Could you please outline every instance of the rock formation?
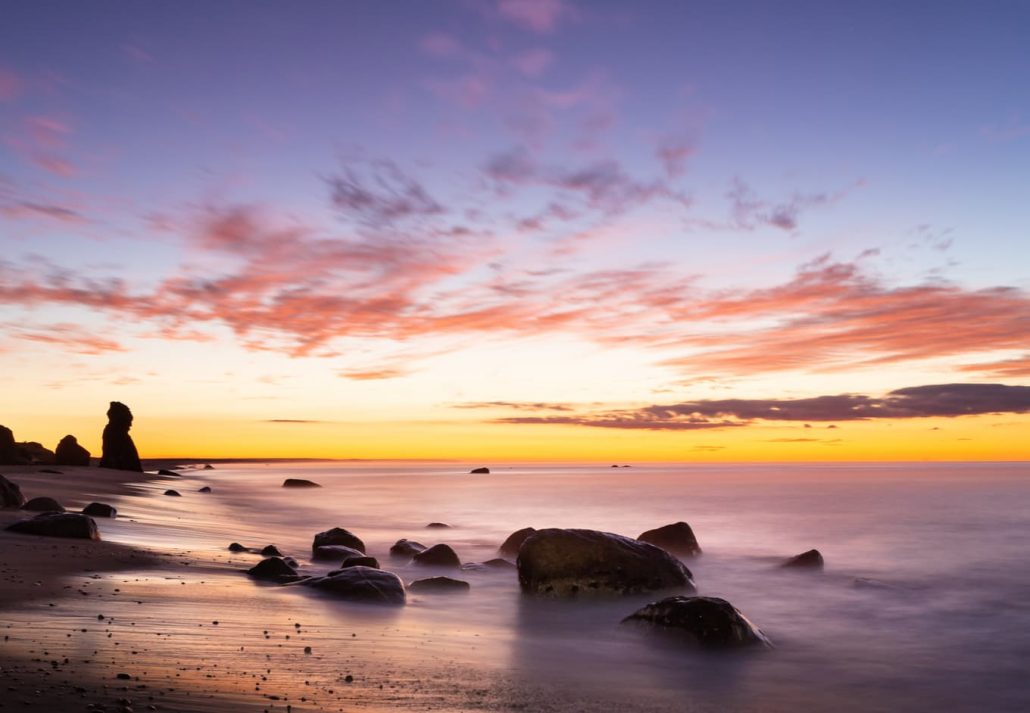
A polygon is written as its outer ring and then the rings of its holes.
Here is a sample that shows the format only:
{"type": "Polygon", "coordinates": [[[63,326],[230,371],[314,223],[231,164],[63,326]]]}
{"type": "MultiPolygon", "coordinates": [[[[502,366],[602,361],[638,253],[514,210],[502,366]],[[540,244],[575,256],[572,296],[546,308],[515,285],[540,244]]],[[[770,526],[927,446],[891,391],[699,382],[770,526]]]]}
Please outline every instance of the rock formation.
{"type": "Polygon", "coordinates": [[[133,420],[133,416],[129,408],[120,402],[111,402],[107,413],[108,423],[103,430],[101,467],[139,472],[143,471],[137,449],[129,433],[133,420]]]}
{"type": "Polygon", "coordinates": [[[90,466],[90,452],[79,444],[74,435],[66,435],[58,444],[55,450],[55,464],[67,466],[90,466]]]}
{"type": "Polygon", "coordinates": [[[19,521],[7,526],[7,530],[20,533],[54,537],[100,540],[100,536],[96,524],[93,519],[83,514],[63,513],[43,513],[33,518],[19,521]]]}
{"type": "Polygon", "coordinates": [[[13,432],[7,427],[0,425],[0,465],[14,465],[19,463],[18,453],[15,444],[13,432]]]}
{"type": "Polygon", "coordinates": [[[701,554],[701,549],[690,525],[682,521],[647,531],[641,534],[637,539],[657,546],[673,554],[680,556],[695,556],[701,554]]]}
{"type": "Polygon", "coordinates": [[[771,641],[739,611],[723,598],[674,596],[649,604],[624,619],[623,623],[632,623],[683,635],[689,640],[704,648],[722,649],[755,646],[771,647],[771,641]]]}

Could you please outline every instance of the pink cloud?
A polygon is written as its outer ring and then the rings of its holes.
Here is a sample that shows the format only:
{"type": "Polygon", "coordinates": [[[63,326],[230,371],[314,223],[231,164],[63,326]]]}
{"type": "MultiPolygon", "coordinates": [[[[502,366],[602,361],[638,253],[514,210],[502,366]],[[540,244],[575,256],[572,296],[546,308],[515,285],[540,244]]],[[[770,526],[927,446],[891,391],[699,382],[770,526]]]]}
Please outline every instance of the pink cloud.
{"type": "Polygon", "coordinates": [[[574,18],[578,15],[571,6],[562,0],[500,0],[497,7],[499,13],[501,17],[525,29],[541,34],[548,34],[554,32],[562,20],[574,18]]]}
{"type": "Polygon", "coordinates": [[[554,62],[554,55],[551,51],[541,48],[528,50],[512,58],[511,63],[524,75],[528,77],[536,77],[542,74],[554,62]]]}
{"type": "Polygon", "coordinates": [[[22,91],[24,83],[19,76],[10,70],[0,67],[0,102],[11,102],[18,98],[22,91]]]}

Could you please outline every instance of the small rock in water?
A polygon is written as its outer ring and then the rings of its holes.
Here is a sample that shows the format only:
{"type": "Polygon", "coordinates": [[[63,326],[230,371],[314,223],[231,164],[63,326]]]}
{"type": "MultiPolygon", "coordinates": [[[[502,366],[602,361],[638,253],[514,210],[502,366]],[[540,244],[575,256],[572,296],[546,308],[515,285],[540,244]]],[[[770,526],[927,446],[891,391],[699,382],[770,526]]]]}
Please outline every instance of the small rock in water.
{"type": "Polygon", "coordinates": [[[701,554],[701,549],[697,541],[696,537],[689,524],[681,521],[644,532],[637,539],[657,546],[673,554],[680,556],[695,556],[701,554]]]}
{"type": "Polygon", "coordinates": [[[169,489],[164,492],[165,497],[166,496],[181,497],[180,493],[175,490],[169,489]]]}
{"type": "Polygon", "coordinates": [[[200,493],[211,493],[212,491],[211,487],[207,486],[203,486],[205,487],[201,487],[198,491],[200,493]]]}
{"type": "Polygon", "coordinates": [[[673,596],[647,605],[624,619],[622,623],[643,625],[670,632],[682,634],[703,648],[721,649],[754,646],[771,647],[771,641],[739,611],[724,599],[711,597],[673,596]]]}
{"type": "Polygon", "coordinates": [[[106,517],[111,518],[116,517],[117,511],[114,507],[106,504],[94,502],[86,506],[82,511],[83,514],[95,517],[106,517]]]}
{"type": "Polygon", "coordinates": [[[490,472],[489,468],[485,467],[479,467],[471,470],[470,473],[473,474],[489,474],[490,472]]]}
{"type": "Polygon", "coordinates": [[[228,547],[229,550],[233,552],[242,552],[247,550],[247,548],[241,544],[237,542],[232,542],[228,547]]]}
{"type": "Polygon", "coordinates": [[[264,547],[260,552],[261,555],[265,557],[282,557],[282,554],[275,545],[271,544],[264,547]]]}
{"type": "Polygon", "coordinates": [[[813,549],[790,558],[780,566],[787,568],[823,569],[824,565],[824,561],[820,551],[813,549]]]}
{"type": "Polygon", "coordinates": [[[52,498],[48,497],[36,497],[29,500],[20,508],[27,511],[42,512],[65,512],[65,508],[52,498]]]}
{"type": "Polygon", "coordinates": [[[439,522],[432,522],[426,525],[426,529],[449,529],[451,526],[445,523],[439,522]]]}
{"type": "Polygon", "coordinates": [[[521,546],[526,539],[538,531],[532,527],[527,527],[516,531],[509,535],[499,548],[499,553],[513,557],[517,555],[521,546]]]}
{"type": "Polygon", "coordinates": [[[443,544],[437,544],[415,555],[412,560],[414,564],[425,566],[429,566],[455,568],[461,568],[461,563],[459,557],[449,545],[443,544]]]}
{"type": "Polygon", "coordinates": [[[436,594],[451,593],[465,593],[470,590],[470,586],[468,582],[447,577],[439,576],[415,580],[408,585],[408,589],[413,592],[420,593],[436,594]]]}
{"type": "Polygon", "coordinates": [[[391,547],[389,552],[391,557],[403,559],[404,558],[409,559],[420,552],[424,551],[426,547],[418,542],[405,539],[400,539],[391,547]]]}
{"type": "Polygon", "coordinates": [[[314,537],[312,545],[312,551],[314,554],[319,547],[334,545],[340,545],[352,548],[358,550],[363,554],[365,551],[365,545],[363,541],[352,533],[345,529],[337,527],[326,531],[318,533],[314,537]]]}
{"type": "Polygon", "coordinates": [[[165,469],[159,469],[157,472],[158,475],[169,476],[180,477],[179,473],[171,470],[165,469]]]}
{"type": "Polygon", "coordinates": [[[291,479],[293,478],[284,480],[282,487],[287,488],[318,488],[322,487],[321,485],[312,481],[304,479],[291,479]]]}
{"type": "Polygon", "coordinates": [[[294,581],[298,578],[296,570],[279,557],[270,557],[261,561],[251,569],[247,570],[247,574],[257,579],[284,582],[294,581]]]}

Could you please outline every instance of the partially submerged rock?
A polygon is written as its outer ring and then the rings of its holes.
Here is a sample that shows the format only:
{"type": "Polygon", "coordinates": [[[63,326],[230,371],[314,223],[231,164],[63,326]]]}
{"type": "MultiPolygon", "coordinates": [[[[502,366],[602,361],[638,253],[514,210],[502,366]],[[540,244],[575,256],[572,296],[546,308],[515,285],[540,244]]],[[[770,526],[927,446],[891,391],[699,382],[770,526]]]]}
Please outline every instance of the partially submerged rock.
{"type": "Polygon", "coordinates": [[[379,569],[380,565],[376,557],[367,556],[355,556],[349,557],[342,562],[338,569],[342,569],[357,566],[361,566],[379,569]]]}
{"type": "Polygon", "coordinates": [[[782,567],[787,568],[820,569],[824,568],[824,561],[820,551],[813,549],[792,557],[781,564],[782,567]]]}
{"type": "Polygon", "coordinates": [[[490,472],[489,468],[485,467],[476,467],[469,472],[472,474],[489,474],[490,472]]]}
{"type": "Polygon", "coordinates": [[[500,558],[495,558],[480,562],[465,563],[460,568],[465,571],[487,571],[512,570],[516,568],[515,564],[500,558]]]}
{"type": "Polygon", "coordinates": [[[66,513],[48,513],[40,514],[33,518],[12,523],[6,529],[13,532],[43,536],[96,540],[100,540],[99,532],[93,519],[84,514],[66,513]]]}
{"type": "Polygon", "coordinates": [[[432,522],[424,526],[428,529],[449,529],[451,526],[445,523],[439,522],[432,522]]]}
{"type": "Polygon", "coordinates": [[[361,539],[345,529],[336,527],[326,531],[318,533],[314,537],[312,547],[313,554],[320,546],[341,545],[358,550],[363,554],[365,551],[365,545],[361,539]]]}
{"type": "Polygon", "coordinates": [[[295,569],[287,563],[280,557],[270,557],[261,561],[247,571],[247,574],[257,579],[272,581],[286,582],[295,581],[298,575],[295,569]]]}
{"type": "Polygon", "coordinates": [[[315,548],[312,557],[313,560],[320,561],[332,560],[341,561],[353,557],[359,557],[364,556],[364,552],[360,550],[342,545],[324,545],[315,548]]]}
{"type": "MultiPolygon", "coordinates": [[[[20,508],[25,503],[25,499],[18,485],[8,480],[0,474],[0,508],[20,508]]],[[[4,428],[0,426],[0,431],[4,428]]]]}
{"type": "Polygon", "coordinates": [[[69,466],[90,466],[90,452],[78,443],[76,437],[72,435],[66,435],[58,444],[55,450],[55,464],[69,466]]]}
{"type": "Polygon", "coordinates": [[[212,491],[211,487],[207,486],[204,486],[197,490],[198,493],[211,493],[212,491]]]}
{"type": "Polygon", "coordinates": [[[695,591],[691,573],[679,560],[664,550],[653,545],[615,534],[583,529],[544,529],[529,537],[520,548],[517,561],[520,585],[524,593],[549,596],[566,596],[632,594],[675,588],[695,591]]]}
{"type": "Polygon", "coordinates": [[[241,544],[237,542],[232,542],[227,548],[232,552],[242,552],[247,551],[247,548],[241,544]]]}
{"type": "Polygon", "coordinates": [[[724,599],[712,597],[682,596],[672,596],[647,605],[625,618],[622,622],[680,634],[703,648],[721,649],[757,646],[762,647],[772,647],[770,640],[737,609],[724,599]]]}
{"type": "Polygon", "coordinates": [[[93,502],[83,508],[82,513],[94,517],[104,517],[111,518],[116,517],[117,511],[114,507],[107,504],[97,502],[93,502]]]}
{"type": "Polygon", "coordinates": [[[170,490],[166,490],[163,494],[166,496],[177,497],[181,497],[181,494],[177,491],[173,489],[168,489],[170,490]]]}
{"type": "Polygon", "coordinates": [[[681,521],[644,532],[637,539],[657,546],[673,554],[680,556],[695,556],[701,554],[701,549],[697,541],[696,537],[689,524],[681,521]]]}
{"type": "Polygon", "coordinates": [[[54,499],[49,497],[42,496],[30,499],[20,508],[27,511],[40,512],[64,512],[65,508],[54,499]]]}
{"type": "Polygon", "coordinates": [[[408,585],[408,589],[413,592],[431,594],[462,593],[466,593],[471,590],[469,583],[465,581],[443,576],[437,576],[413,581],[408,585]]]}
{"type": "Polygon", "coordinates": [[[310,480],[302,479],[295,479],[291,478],[284,480],[282,487],[286,488],[319,488],[323,486],[310,480]]]}
{"type": "Polygon", "coordinates": [[[499,553],[512,557],[517,556],[519,550],[524,541],[529,537],[538,531],[532,527],[527,527],[516,531],[509,535],[499,548],[499,553]]]}
{"type": "Polygon", "coordinates": [[[133,415],[127,406],[119,402],[111,402],[107,413],[108,423],[103,430],[101,467],[139,472],[143,470],[136,447],[129,433],[133,420],[133,415]]]}
{"type": "Polygon", "coordinates": [[[449,545],[443,544],[437,544],[415,555],[412,560],[413,564],[424,566],[430,566],[450,568],[461,568],[461,561],[456,553],[449,545]]]}
{"type": "Polygon", "coordinates": [[[157,472],[158,475],[164,476],[181,477],[181,474],[175,471],[167,469],[159,469],[157,472]]]}
{"type": "Polygon", "coordinates": [[[283,555],[279,550],[274,544],[270,544],[261,549],[259,553],[261,555],[264,557],[282,557],[283,555]]]}
{"type": "Polygon", "coordinates": [[[316,577],[305,580],[300,584],[323,591],[347,600],[387,605],[404,605],[406,598],[403,583],[397,575],[383,570],[362,566],[355,566],[339,570],[324,577],[316,577]]]}
{"type": "Polygon", "coordinates": [[[420,543],[406,539],[400,539],[390,548],[389,553],[391,557],[401,559],[410,559],[420,552],[424,551],[426,547],[420,543]]]}

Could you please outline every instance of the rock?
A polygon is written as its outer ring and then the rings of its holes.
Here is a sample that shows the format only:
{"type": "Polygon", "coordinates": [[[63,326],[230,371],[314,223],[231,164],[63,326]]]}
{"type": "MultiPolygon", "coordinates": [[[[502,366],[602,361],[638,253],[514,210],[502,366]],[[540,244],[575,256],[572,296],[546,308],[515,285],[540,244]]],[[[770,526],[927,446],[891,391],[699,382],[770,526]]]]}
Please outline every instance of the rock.
{"type": "Polygon", "coordinates": [[[133,420],[133,416],[129,408],[120,402],[111,402],[107,413],[108,423],[103,430],[101,467],[139,472],[143,470],[136,447],[129,433],[133,420]]]}
{"type": "Polygon", "coordinates": [[[445,523],[439,522],[432,522],[424,526],[428,529],[449,529],[451,526],[445,523]]]}
{"type": "Polygon", "coordinates": [[[299,563],[293,558],[288,556],[283,558],[283,560],[286,564],[295,569],[299,568],[299,563]]]}
{"type": "Polygon", "coordinates": [[[241,544],[237,542],[232,542],[228,547],[229,550],[233,552],[242,552],[247,551],[247,548],[241,544]]]}
{"type": "Polygon", "coordinates": [[[461,568],[461,563],[459,557],[449,545],[443,544],[437,544],[413,556],[412,562],[417,565],[453,568],[461,568]]]}
{"type": "Polygon", "coordinates": [[[19,464],[19,455],[15,443],[13,432],[7,427],[0,425],[0,465],[14,465],[19,464]]]}
{"type": "Polygon", "coordinates": [[[780,566],[787,568],[798,568],[821,569],[824,567],[824,561],[820,551],[813,549],[790,558],[780,566]]]}
{"type": "Polygon", "coordinates": [[[637,539],[657,546],[673,554],[680,556],[695,556],[701,554],[701,549],[691,528],[687,523],[682,521],[647,531],[641,534],[637,539]]]}
{"type": "Polygon", "coordinates": [[[365,551],[365,546],[362,540],[345,529],[341,528],[332,528],[332,529],[316,534],[313,541],[312,548],[313,554],[318,547],[332,545],[341,545],[358,550],[363,554],[365,551]]]}
{"type": "Polygon", "coordinates": [[[5,508],[19,508],[25,503],[25,499],[20,490],[19,486],[0,475],[0,507],[5,508]]]}
{"type": "Polygon", "coordinates": [[[48,497],[37,497],[29,500],[20,508],[27,511],[42,512],[65,512],[65,508],[52,498],[48,497]]]}
{"type": "Polygon", "coordinates": [[[316,547],[312,555],[312,559],[316,561],[323,561],[330,560],[341,561],[353,557],[360,557],[365,555],[365,553],[354,548],[341,545],[325,545],[316,547]]]}
{"type": "Polygon", "coordinates": [[[82,511],[83,514],[95,517],[104,517],[111,518],[116,517],[117,511],[115,508],[107,504],[93,502],[86,506],[82,511]]]}
{"type": "Polygon", "coordinates": [[[353,556],[346,558],[338,568],[341,569],[357,566],[362,566],[375,569],[379,569],[380,565],[378,561],[375,557],[367,556],[353,556]]]}
{"type": "Polygon", "coordinates": [[[178,491],[171,489],[164,491],[164,495],[167,496],[177,497],[181,497],[181,495],[178,491]]]}
{"type": "Polygon", "coordinates": [[[406,598],[403,583],[397,575],[383,570],[362,566],[355,566],[339,570],[324,577],[316,577],[300,582],[305,586],[309,586],[347,600],[389,605],[404,605],[406,598]]]}
{"type": "Polygon", "coordinates": [[[487,571],[508,570],[515,569],[515,565],[507,560],[498,558],[494,558],[481,563],[475,562],[462,564],[461,569],[464,571],[487,571]]]}
{"type": "Polygon", "coordinates": [[[66,435],[58,444],[55,450],[55,464],[69,466],[90,466],[90,452],[79,444],[74,435],[66,435]]]}
{"type": "Polygon", "coordinates": [[[270,544],[263,548],[260,552],[261,555],[265,557],[281,557],[283,556],[276,546],[270,544]]]}
{"type": "Polygon", "coordinates": [[[528,527],[519,530],[511,534],[498,549],[501,554],[513,557],[517,556],[519,550],[524,541],[529,537],[537,532],[536,528],[528,527]]]}
{"type": "Polygon", "coordinates": [[[181,477],[181,474],[172,470],[164,469],[160,469],[157,471],[157,475],[177,477],[181,477]]]}
{"type": "Polygon", "coordinates": [[[470,590],[470,586],[468,582],[443,576],[438,576],[413,581],[407,586],[411,592],[433,594],[456,593],[466,593],[470,590]]]}
{"type": "Polygon", "coordinates": [[[51,474],[62,475],[63,471],[53,469],[49,469],[45,468],[38,471],[40,473],[47,474],[51,474]]]}
{"type": "Polygon", "coordinates": [[[609,467],[614,468],[619,468],[620,466],[616,464],[613,464],[609,467]]]}
{"type": "Polygon", "coordinates": [[[200,493],[211,493],[212,491],[211,487],[207,486],[205,486],[200,488],[197,492],[200,493]]]}
{"type": "Polygon", "coordinates": [[[93,519],[83,514],[63,513],[42,513],[31,519],[23,520],[10,524],[6,529],[13,532],[54,537],[100,540],[99,532],[93,519]]]}
{"type": "Polygon", "coordinates": [[[271,557],[264,559],[246,572],[249,575],[257,579],[284,582],[293,581],[297,579],[297,571],[280,557],[271,557]]]}
{"type": "Polygon", "coordinates": [[[213,470],[214,468],[213,466],[209,464],[205,464],[202,469],[205,470],[213,470]]]}
{"type": "Polygon", "coordinates": [[[479,467],[471,470],[470,473],[473,474],[489,474],[490,472],[489,468],[485,467],[479,467]]]}
{"type": "Polygon", "coordinates": [[[36,442],[21,442],[16,444],[19,460],[21,463],[33,465],[51,465],[55,464],[55,453],[36,442]]]}
{"type": "Polygon", "coordinates": [[[287,488],[318,488],[322,487],[321,485],[312,481],[303,479],[291,479],[293,478],[284,480],[282,487],[287,488]]]}
{"type": "Polygon", "coordinates": [[[515,569],[516,565],[510,561],[500,558],[493,558],[483,562],[483,565],[488,568],[497,569],[515,569]]]}
{"type": "Polygon", "coordinates": [[[769,648],[773,645],[766,636],[738,610],[724,599],[711,597],[683,596],[672,596],[647,605],[624,619],[623,623],[635,624],[685,635],[689,640],[704,648],[721,649],[757,646],[769,648]]]}
{"type": "Polygon", "coordinates": [[[410,559],[427,548],[420,543],[405,539],[400,539],[391,547],[389,553],[391,557],[402,559],[410,559]]]}
{"type": "Polygon", "coordinates": [[[666,551],[652,545],[615,534],[583,529],[544,529],[529,537],[520,548],[517,561],[520,585],[524,593],[553,596],[568,596],[602,594],[633,594],[672,588],[682,588],[695,591],[691,573],[680,561],[666,551]]]}

